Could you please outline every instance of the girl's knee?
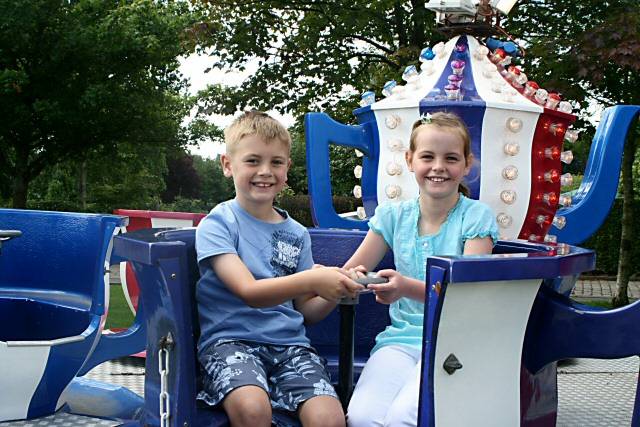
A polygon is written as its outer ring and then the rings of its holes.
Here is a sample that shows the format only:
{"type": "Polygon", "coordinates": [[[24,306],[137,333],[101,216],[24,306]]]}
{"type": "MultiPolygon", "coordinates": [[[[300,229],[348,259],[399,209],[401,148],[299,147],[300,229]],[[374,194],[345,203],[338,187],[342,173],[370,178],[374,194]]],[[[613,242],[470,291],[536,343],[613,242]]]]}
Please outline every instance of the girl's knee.
{"type": "Polygon", "coordinates": [[[372,418],[372,413],[371,408],[367,409],[366,405],[354,404],[353,400],[348,408],[347,415],[347,425],[350,427],[368,427],[376,424],[372,418]]]}

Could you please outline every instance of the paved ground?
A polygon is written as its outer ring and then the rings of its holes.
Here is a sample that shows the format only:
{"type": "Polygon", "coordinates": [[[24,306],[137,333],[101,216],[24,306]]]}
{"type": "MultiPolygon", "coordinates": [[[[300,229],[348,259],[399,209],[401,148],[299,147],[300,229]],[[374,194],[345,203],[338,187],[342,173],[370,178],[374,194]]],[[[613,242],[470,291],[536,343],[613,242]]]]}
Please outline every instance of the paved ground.
{"type": "MultiPolygon", "coordinates": [[[[588,277],[581,280],[578,280],[572,292],[572,297],[583,299],[610,299],[616,294],[617,290],[615,279],[595,278],[588,278],[588,277]]],[[[629,298],[635,300],[640,298],[640,281],[630,281],[628,287],[628,294],[629,298]]]]}

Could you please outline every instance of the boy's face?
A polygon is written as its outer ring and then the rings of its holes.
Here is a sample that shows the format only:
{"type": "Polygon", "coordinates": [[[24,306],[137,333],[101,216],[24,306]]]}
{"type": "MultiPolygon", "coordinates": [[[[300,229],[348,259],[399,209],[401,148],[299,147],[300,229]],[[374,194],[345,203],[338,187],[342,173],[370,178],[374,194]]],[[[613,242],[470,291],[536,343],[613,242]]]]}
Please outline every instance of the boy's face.
{"type": "Polygon", "coordinates": [[[248,208],[266,205],[271,206],[275,197],[282,189],[287,181],[287,173],[291,162],[287,145],[283,142],[278,140],[267,142],[258,135],[250,135],[242,138],[230,153],[221,155],[222,168],[225,176],[233,178],[237,198],[243,207],[248,208]]]}

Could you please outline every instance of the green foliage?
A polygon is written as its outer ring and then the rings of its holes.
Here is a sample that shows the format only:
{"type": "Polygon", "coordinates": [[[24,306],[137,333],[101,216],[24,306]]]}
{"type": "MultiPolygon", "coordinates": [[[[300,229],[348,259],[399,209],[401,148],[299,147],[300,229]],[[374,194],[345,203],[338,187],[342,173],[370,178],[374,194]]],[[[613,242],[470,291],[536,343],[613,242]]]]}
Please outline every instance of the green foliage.
{"type": "Polygon", "coordinates": [[[3,183],[2,194],[12,193],[14,207],[25,206],[30,182],[48,167],[67,160],[83,160],[92,150],[104,152],[121,150],[121,144],[161,146],[183,144],[180,124],[190,107],[190,100],[181,94],[186,90],[185,82],[178,72],[178,57],[193,49],[193,34],[189,31],[197,20],[186,2],[159,2],[151,0],[135,0],[124,2],[111,2],[100,0],[61,1],[57,0],[7,0],[0,3],[0,116],[0,171],[12,179],[11,189],[3,183]]]}
{"type": "Polygon", "coordinates": [[[207,211],[217,204],[234,197],[234,189],[232,180],[224,176],[220,162],[218,158],[212,159],[205,158],[195,155],[193,157],[193,165],[201,180],[201,186],[200,199],[202,200],[207,211]]]}
{"type": "Polygon", "coordinates": [[[309,111],[324,110],[343,122],[352,120],[351,112],[357,105],[358,94],[368,88],[379,89],[390,78],[399,79],[404,66],[416,62],[421,48],[443,38],[434,33],[433,13],[425,8],[426,1],[356,0],[312,1],[302,0],[273,0],[257,2],[250,0],[220,1],[198,0],[210,22],[207,40],[213,47],[212,67],[243,70],[257,62],[258,70],[239,87],[233,88],[215,86],[208,89],[206,102],[202,104],[203,110],[230,114],[249,105],[266,110],[273,108],[292,113],[298,117],[309,111]]]}
{"type": "MultiPolygon", "coordinates": [[[[286,195],[280,196],[278,200],[278,206],[287,211],[290,216],[305,226],[310,227],[314,226],[311,214],[309,195],[292,195],[294,196],[286,195]]],[[[352,197],[347,197],[333,196],[333,204],[336,212],[354,212],[357,206],[356,200],[352,197]]]]}
{"type": "Polygon", "coordinates": [[[157,209],[160,203],[159,195],[164,189],[165,184],[161,177],[166,173],[165,152],[163,148],[146,145],[120,144],[118,151],[104,152],[93,151],[88,154],[86,160],[86,185],[87,189],[86,206],[82,205],[78,188],[81,174],[81,162],[76,160],[67,160],[48,167],[33,181],[28,201],[28,207],[34,209],[73,211],[110,212],[117,208],[140,209],[157,209]]]}
{"type": "MultiPolygon", "coordinates": [[[[618,269],[620,239],[622,227],[621,221],[622,215],[622,199],[616,199],[612,208],[607,218],[595,235],[579,246],[596,250],[596,273],[616,276],[618,269]]],[[[640,245],[633,245],[631,248],[631,255],[629,259],[629,267],[631,274],[640,274],[640,245]]],[[[640,228],[636,226],[632,238],[634,242],[640,241],[640,228]]],[[[640,199],[633,202],[636,212],[640,211],[640,199]]]]}

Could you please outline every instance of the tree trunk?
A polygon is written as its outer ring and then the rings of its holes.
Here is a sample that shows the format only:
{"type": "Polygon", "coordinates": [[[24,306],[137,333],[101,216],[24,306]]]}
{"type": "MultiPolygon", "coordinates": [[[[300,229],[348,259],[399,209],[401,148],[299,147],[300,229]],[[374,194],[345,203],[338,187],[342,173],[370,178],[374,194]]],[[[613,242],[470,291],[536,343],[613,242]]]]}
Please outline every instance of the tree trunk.
{"type": "Polygon", "coordinates": [[[80,162],[79,179],[78,183],[79,197],[80,203],[83,211],[86,211],[86,199],[87,191],[86,193],[87,181],[87,162],[85,158],[80,162]]]}
{"type": "Polygon", "coordinates": [[[637,134],[632,130],[629,135],[624,149],[622,167],[623,204],[622,221],[622,227],[620,245],[616,286],[617,288],[617,293],[612,300],[612,305],[616,307],[626,306],[629,302],[628,295],[628,283],[630,278],[632,262],[631,257],[631,253],[634,223],[633,222],[633,203],[634,195],[632,171],[634,161],[637,148],[637,134]]]}
{"type": "Polygon", "coordinates": [[[26,209],[29,182],[30,182],[29,166],[28,162],[29,156],[29,147],[21,147],[16,150],[15,176],[13,180],[12,205],[14,209],[26,209]]]}

